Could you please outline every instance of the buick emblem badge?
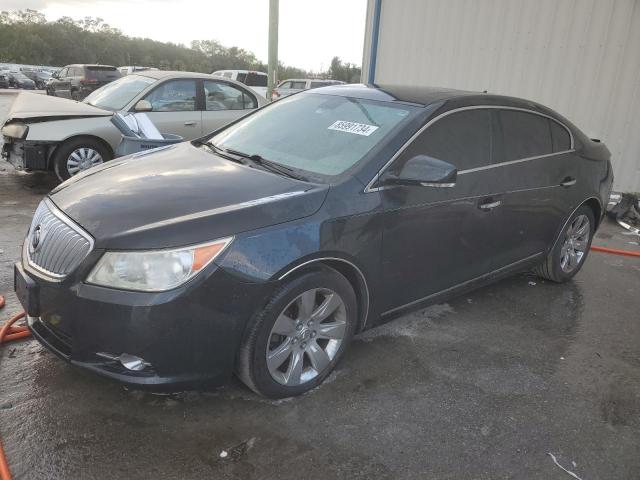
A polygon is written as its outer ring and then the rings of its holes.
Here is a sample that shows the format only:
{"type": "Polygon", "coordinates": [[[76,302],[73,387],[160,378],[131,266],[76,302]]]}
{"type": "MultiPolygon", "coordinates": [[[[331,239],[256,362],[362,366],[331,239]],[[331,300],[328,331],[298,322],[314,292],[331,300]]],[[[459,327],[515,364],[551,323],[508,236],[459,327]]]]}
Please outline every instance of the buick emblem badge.
{"type": "Polygon", "coordinates": [[[31,236],[31,241],[30,243],[31,251],[34,252],[36,251],[40,243],[41,239],[41,225],[37,225],[34,229],[31,236]]]}

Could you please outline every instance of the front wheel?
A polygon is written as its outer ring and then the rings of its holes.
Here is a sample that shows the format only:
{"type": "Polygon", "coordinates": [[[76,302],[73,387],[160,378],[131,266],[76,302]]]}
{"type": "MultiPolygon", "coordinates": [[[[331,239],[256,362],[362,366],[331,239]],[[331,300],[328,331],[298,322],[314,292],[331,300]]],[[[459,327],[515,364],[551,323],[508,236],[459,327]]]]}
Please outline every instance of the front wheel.
{"type": "Polygon", "coordinates": [[[334,368],[354,334],[357,321],[357,306],[355,293],[347,279],[336,271],[328,268],[307,273],[293,280],[281,288],[263,310],[253,320],[241,347],[236,373],[245,384],[257,393],[268,397],[279,398],[299,395],[319,385],[334,368]]]}
{"type": "Polygon", "coordinates": [[[64,181],[77,174],[111,159],[112,157],[111,152],[102,144],[98,141],[90,138],[78,138],[63,143],[57,149],[54,155],[53,162],[53,169],[59,181],[64,181]]]}
{"type": "Polygon", "coordinates": [[[567,281],[577,274],[582,267],[588,254],[595,229],[595,218],[592,209],[586,205],[582,205],[573,214],[565,226],[553,249],[544,262],[533,270],[536,274],[546,279],[559,283],[567,281]]]}

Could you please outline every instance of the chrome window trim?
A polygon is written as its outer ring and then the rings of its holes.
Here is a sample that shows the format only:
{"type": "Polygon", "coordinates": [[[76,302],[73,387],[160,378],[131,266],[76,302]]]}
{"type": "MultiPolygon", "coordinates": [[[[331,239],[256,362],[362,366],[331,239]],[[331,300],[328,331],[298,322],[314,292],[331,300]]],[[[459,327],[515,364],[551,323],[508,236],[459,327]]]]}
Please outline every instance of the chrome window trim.
{"type": "Polygon", "coordinates": [[[474,105],[453,109],[443,113],[431,119],[410,137],[394,154],[367,184],[363,192],[367,193],[381,191],[388,187],[383,186],[379,187],[373,187],[373,186],[389,166],[427,129],[432,125],[443,118],[452,114],[464,111],[483,109],[495,109],[520,111],[541,116],[551,120],[562,126],[568,133],[570,137],[570,148],[569,150],[531,157],[493,164],[466,170],[459,171],[458,174],[470,173],[491,168],[495,168],[527,161],[536,160],[542,158],[574,152],[575,148],[574,137],[571,131],[566,125],[555,118],[549,115],[529,109],[518,107],[495,105],[474,105]]]}
{"type": "Polygon", "coordinates": [[[576,152],[574,149],[570,149],[570,150],[535,156],[514,160],[502,162],[494,164],[459,171],[457,175],[460,175],[477,172],[520,163],[564,154],[576,152]]]}
{"type": "Polygon", "coordinates": [[[358,273],[364,284],[366,296],[366,309],[363,317],[362,330],[366,327],[370,305],[370,294],[366,278],[361,269],[353,263],[343,258],[337,257],[322,257],[318,258],[315,258],[304,262],[292,268],[281,275],[277,280],[282,280],[290,274],[299,269],[307,265],[325,260],[339,261],[347,264],[353,267],[358,273]]]}
{"type": "MultiPolygon", "coordinates": [[[[45,198],[43,201],[50,212],[65,224],[89,242],[89,249],[83,260],[94,250],[94,239],[80,226],[69,217],[64,214],[49,198],[45,198]]],[[[39,266],[32,261],[30,256],[27,242],[30,240],[32,226],[31,224],[23,245],[23,256],[26,260],[29,267],[39,273],[50,281],[59,282],[68,276],[70,272],[66,274],[58,274],[49,271],[39,266]]]]}

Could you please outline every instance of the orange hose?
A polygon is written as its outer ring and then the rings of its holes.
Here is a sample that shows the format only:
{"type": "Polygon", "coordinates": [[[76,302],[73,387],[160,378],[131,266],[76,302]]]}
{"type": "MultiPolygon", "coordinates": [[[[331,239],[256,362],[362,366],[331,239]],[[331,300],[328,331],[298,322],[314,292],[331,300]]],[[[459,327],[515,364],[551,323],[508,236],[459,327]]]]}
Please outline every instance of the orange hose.
{"type": "Polygon", "coordinates": [[[5,480],[11,480],[11,474],[9,469],[7,460],[2,446],[2,442],[0,440],[0,479],[5,480]]]}
{"type": "MultiPolygon", "coordinates": [[[[13,317],[0,328],[0,344],[25,338],[30,336],[31,334],[27,326],[13,326],[14,323],[26,316],[26,312],[21,312],[13,317]]],[[[12,478],[7,459],[1,441],[0,442],[0,480],[11,480],[12,478]]],[[[4,297],[0,295],[0,310],[4,307],[6,302],[4,297]]]]}
{"type": "Polygon", "coordinates": [[[640,251],[634,251],[624,250],[592,245],[591,250],[607,253],[615,254],[620,255],[636,257],[640,257],[640,251]]]}

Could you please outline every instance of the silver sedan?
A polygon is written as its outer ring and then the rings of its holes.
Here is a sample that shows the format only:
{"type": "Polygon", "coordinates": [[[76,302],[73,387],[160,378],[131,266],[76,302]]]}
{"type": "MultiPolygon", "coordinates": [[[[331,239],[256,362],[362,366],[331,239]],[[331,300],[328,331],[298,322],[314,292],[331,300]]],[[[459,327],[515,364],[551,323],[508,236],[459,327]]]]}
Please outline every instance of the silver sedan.
{"type": "Polygon", "coordinates": [[[2,131],[5,143],[1,154],[18,169],[27,171],[52,170],[61,182],[86,169],[114,158],[114,153],[122,137],[110,119],[115,112],[145,112],[161,133],[181,135],[185,140],[191,140],[213,131],[265,104],[266,100],[239,82],[210,75],[190,72],[145,71],[126,76],[95,91],[81,102],[60,98],[34,94],[22,93],[16,97],[2,131]]]}

